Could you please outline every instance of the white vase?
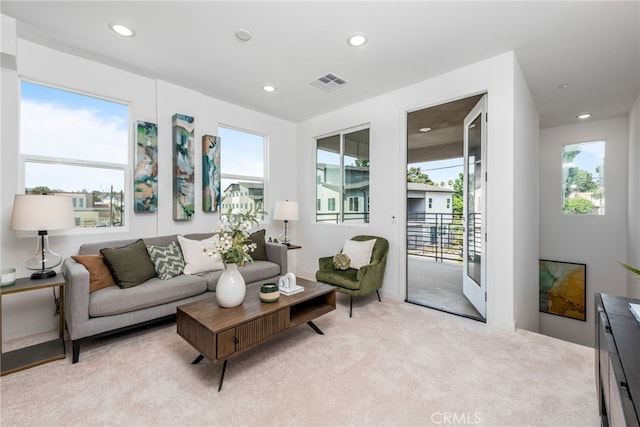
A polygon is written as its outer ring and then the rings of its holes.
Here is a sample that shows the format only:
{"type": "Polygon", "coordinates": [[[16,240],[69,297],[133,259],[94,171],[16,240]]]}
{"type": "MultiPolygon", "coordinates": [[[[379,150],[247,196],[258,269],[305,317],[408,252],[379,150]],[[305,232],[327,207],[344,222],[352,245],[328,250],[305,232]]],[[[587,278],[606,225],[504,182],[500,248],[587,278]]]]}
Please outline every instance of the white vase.
{"type": "Polygon", "coordinates": [[[237,264],[227,264],[225,269],[218,281],[216,289],[216,296],[219,307],[230,308],[238,306],[243,302],[246,292],[246,284],[244,279],[239,272],[237,264]]]}

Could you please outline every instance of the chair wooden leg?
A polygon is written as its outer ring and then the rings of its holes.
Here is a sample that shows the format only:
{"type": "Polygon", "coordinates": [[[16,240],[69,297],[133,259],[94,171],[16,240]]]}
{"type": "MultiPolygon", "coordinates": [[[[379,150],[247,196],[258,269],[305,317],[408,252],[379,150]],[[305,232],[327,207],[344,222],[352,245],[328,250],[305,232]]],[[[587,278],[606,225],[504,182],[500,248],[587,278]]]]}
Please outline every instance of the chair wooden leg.
{"type": "Polygon", "coordinates": [[[380,294],[379,293],[377,289],[376,292],[379,302],[381,302],[380,294]]]}
{"type": "Polygon", "coordinates": [[[351,294],[350,299],[350,319],[352,316],[352,311],[353,301],[353,297],[351,294]]]}

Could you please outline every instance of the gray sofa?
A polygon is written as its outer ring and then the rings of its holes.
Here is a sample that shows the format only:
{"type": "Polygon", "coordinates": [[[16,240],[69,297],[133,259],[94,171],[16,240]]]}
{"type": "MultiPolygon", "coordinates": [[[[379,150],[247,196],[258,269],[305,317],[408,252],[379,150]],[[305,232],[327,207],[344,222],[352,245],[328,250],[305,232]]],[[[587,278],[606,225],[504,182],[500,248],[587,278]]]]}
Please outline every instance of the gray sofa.
{"type": "MultiPolygon", "coordinates": [[[[158,321],[174,319],[177,306],[214,296],[218,279],[224,270],[213,271],[195,275],[180,275],[167,280],[162,280],[156,277],[134,287],[124,289],[114,285],[89,293],[89,272],[83,265],[70,258],[66,258],[61,267],[67,281],[65,288],[64,314],[73,349],[73,364],[79,360],[80,345],[83,340],[100,337],[158,321]]],[[[266,282],[276,282],[279,277],[287,273],[287,249],[286,245],[265,242],[267,261],[257,261],[238,268],[248,286],[257,286],[266,282]]],[[[139,239],[129,239],[82,244],[77,255],[99,254],[101,248],[112,248],[128,245],[139,239]]],[[[173,241],[178,242],[177,235],[143,238],[145,244],[164,246],[173,241]]],[[[210,237],[212,233],[184,235],[189,239],[200,240],[210,237]]]]}

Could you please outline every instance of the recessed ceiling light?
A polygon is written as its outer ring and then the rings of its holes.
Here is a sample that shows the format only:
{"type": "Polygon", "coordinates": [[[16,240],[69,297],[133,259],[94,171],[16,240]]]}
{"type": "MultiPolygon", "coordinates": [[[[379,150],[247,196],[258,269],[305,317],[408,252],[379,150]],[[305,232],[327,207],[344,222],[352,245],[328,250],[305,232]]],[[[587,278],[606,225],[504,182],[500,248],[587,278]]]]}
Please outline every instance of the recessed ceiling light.
{"type": "Polygon", "coordinates": [[[591,113],[583,113],[585,114],[581,114],[576,117],[579,119],[583,119],[581,120],[587,119],[591,117],[591,113]]]}
{"type": "Polygon", "coordinates": [[[431,131],[431,128],[429,127],[423,127],[425,128],[420,128],[419,131],[422,132],[427,132],[431,131]]]}
{"type": "Polygon", "coordinates": [[[363,45],[367,42],[367,36],[364,34],[360,33],[350,36],[347,40],[348,44],[351,46],[355,47],[359,47],[363,45]]]}
{"type": "Polygon", "coordinates": [[[568,88],[569,85],[565,83],[561,84],[557,86],[559,89],[563,89],[568,88]]]}
{"type": "Polygon", "coordinates": [[[124,37],[133,37],[135,34],[133,30],[121,24],[118,24],[110,23],[109,26],[112,30],[113,31],[120,35],[124,37]]]}
{"type": "Polygon", "coordinates": [[[241,28],[240,28],[235,31],[235,35],[239,40],[244,41],[248,41],[252,38],[252,34],[249,30],[241,28]]]}
{"type": "Polygon", "coordinates": [[[276,91],[276,87],[272,85],[264,85],[263,88],[263,90],[269,93],[276,91]]]}

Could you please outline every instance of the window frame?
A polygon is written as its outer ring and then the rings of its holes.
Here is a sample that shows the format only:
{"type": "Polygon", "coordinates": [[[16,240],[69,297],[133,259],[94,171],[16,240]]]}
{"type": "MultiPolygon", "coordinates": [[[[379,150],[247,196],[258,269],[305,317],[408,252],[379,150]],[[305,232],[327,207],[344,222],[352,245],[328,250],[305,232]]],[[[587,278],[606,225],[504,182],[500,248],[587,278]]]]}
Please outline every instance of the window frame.
{"type": "MultiPolygon", "coordinates": [[[[606,206],[606,179],[605,174],[607,169],[606,164],[606,154],[608,142],[606,138],[599,138],[589,140],[563,143],[561,145],[561,166],[562,170],[561,193],[560,213],[564,216],[587,216],[596,217],[605,216],[607,211],[606,206]],[[577,146],[598,144],[602,143],[602,156],[601,163],[602,171],[600,171],[599,179],[595,179],[592,175],[592,183],[597,181],[600,190],[602,190],[601,199],[604,203],[600,206],[594,204],[592,212],[586,213],[570,213],[565,211],[567,196],[565,196],[567,179],[567,175],[574,165],[573,161],[565,163],[565,154],[571,151],[565,151],[567,146],[577,146]]],[[[581,170],[585,170],[577,166],[576,169],[581,170]]]]}
{"type": "Polygon", "coordinates": [[[340,180],[339,197],[327,198],[328,203],[327,212],[337,212],[337,221],[326,221],[318,220],[318,209],[315,210],[315,218],[314,222],[318,224],[326,224],[356,226],[367,226],[371,223],[370,214],[370,191],[371,186],[369,178],[369,191],[365,198],[366,203],[363,222],[353,222],[345,220],[345,216],[350,213],[348,209],[348,199],[345,195],[345,155],[345,145],[344,140],[346,135],[364,130],[369,130],[368,151],[369,168],[368,173],[370,178],[371,166],[370,160],[371,156],[371,123],[365,123],[363,124],[340,130],[331,132],[314,137],[314,170],[316,175],[315,198],[318,199],[318,185],[326,182],[322,177],[318,178],[318,141],[326,138],[338,136],[340,140],[340,149],[339,158],[340,180]],[[340,199],[340,204],[333,211],[329,209],[332,205],[328,202],[332,199],[340,199]]]}
{"type": "MultiPolygon", "coordinates": [[[[22,194],[26,189],[26,163],[33,163],[114,170],[123,172],[123,190],[125,203],[122,214],[124,218],[124,225],[115,227],[85,227],[77,226],[71,229],[53,230],[48,233],[52,235],[70,236],[79,235],[125,233],[129,232],[132,218],[132,212],[134,200],[133,195],[133,147],[134,127],[131,102],[88,91],[63,86],[39,80],[21,76],[18,83],[18,163],[18,172],[16,194],[22,194]],[[22,136],[21,132],[22,120],[21,112],[22,94],[21,88],[23,82],[48,88],[119,104],[127,107],[127,126],[126,163],[104,162],[93,160],[78,159],[54,156],[30,154],[22,154],[22,136]]],[[[32,234],[28,232],[18,232],[18,236],[32,234]]]]}
{"type": "MultiPolygon", "coordinates": [[[[218,136],[220,136],[220,129],[222,128],[230,130],[250,134],[262,138],[263,142],[262,147],[263,177],[249,175],[224,173],[224,163],[221,158],[221,166],[220,181],[222,186],[223,180],[241,181],[258,182],[262,183],[263,193],[263,210],[268,213],[268,198],[267,177],[269,173],[268,168],[269,163],[268,158],[269,136],[264,133],[235,126],[219,122],[217,128],[218,136]]],[[[220,207],[222,208],[218,209],[219,216],[222,216],[229,208],[223,209],[222,197],[220,207]]],[[[267,222],[266,214],[257,218],[261,225],[267,222]]],[[[221,137],[221,142],[223,149],[225,143],[224,138],[221,137]]],[[[241,197],[242,191],[238,190],[238,194],[236,197],[241,197]]],[[[225,188],[220,188],[221,196],[225,188]]],[[[237,209],[244,209],[238,206],[237,209]]],[[[232,210],[237,207],[232,206],[232,210]]],[[[246,195],[249,195],[247,190],[246,195]]],[[[230,204],[235,206],[235,203],[230,204]]]]}

